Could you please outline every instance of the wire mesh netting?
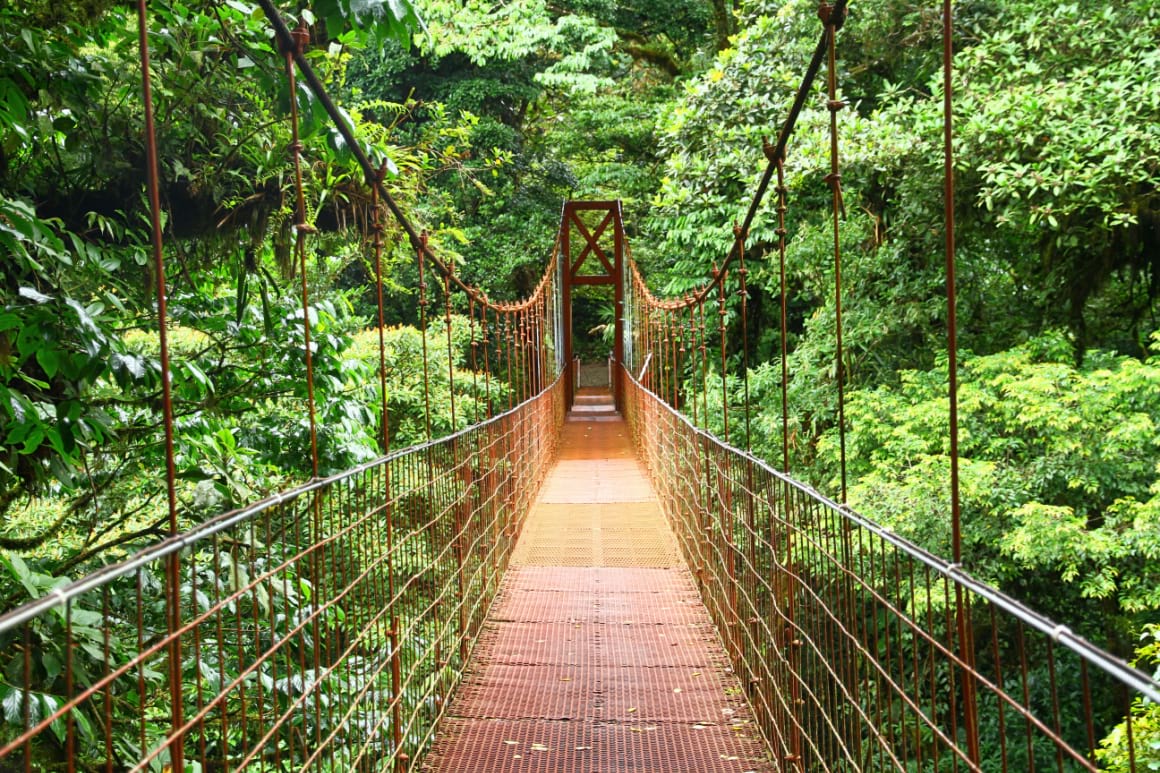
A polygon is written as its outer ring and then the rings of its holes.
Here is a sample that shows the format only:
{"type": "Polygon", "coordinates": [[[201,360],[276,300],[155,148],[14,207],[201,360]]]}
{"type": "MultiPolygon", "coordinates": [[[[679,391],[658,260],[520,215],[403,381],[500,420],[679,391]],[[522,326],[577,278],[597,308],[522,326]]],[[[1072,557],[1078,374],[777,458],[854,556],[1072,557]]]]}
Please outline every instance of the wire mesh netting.
{"type": "Polygon", "coordinates": [[[0,769],[145,770],[167,768],[176,751],[199,770],[380,770],[422,754],[458,680],[509,559],[512,546],[552,458],[564,412],[562,379],[552,388],[514,410],[453,436],[405,451],[216,519],[0,618],[0,651],[5,653],[5,713],[22,718],[23,732],[4,731],[0,769]],[[165,598],[179,596],[180,625],[170,626],[165,598]],[[163,690],[175,661],[181,664],[175,690],[163,690]]]}

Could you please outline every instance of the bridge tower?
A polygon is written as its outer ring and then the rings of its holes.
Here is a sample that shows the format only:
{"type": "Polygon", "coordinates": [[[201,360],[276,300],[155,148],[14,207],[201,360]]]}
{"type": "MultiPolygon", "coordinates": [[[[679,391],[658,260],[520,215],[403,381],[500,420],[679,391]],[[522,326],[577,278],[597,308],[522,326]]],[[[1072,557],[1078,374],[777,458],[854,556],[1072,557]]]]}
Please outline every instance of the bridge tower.
{"type": "Polygon", "coordinates": [[[612,285],[614,289],[614,336],[612,388],[618,412],[623,410],[624,386],[621,382],[620,367],[624,360],[624,300],[625,240],[621,202],[616,201],[565,201],[563,208],[560,230],[560,258],[564,353],[566,372],[567,401],[570,408],[577,386],[578,373],[573,369],[573,341],[572,298],[574,287],[584,285],[612,285]]]}

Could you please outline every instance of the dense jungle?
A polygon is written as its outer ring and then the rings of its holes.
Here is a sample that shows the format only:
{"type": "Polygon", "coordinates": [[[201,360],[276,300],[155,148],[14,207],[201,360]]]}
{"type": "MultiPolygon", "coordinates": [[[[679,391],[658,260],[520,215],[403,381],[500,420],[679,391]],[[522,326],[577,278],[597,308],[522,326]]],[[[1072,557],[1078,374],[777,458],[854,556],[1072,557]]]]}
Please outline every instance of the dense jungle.
{"type": "MultiPolygon", "coordinates": [[[[962,0],[956,4],[955,92],[964,562],[973,573],[1151,673],[1160,672],[1160,2],[962,0]]],[[[633,254],[655,287],[673,295],[694,289],[724,255],[763,166],[762,139],[776,134],[818,37],[817,3],[810,0],[321,0],[280,6],[311,32],[308,56],[376,162],[385,165],[390,192],[464,277],[498,299],[519,299],[540,279],[567,199],[621,199],[633,254]]],[[[156,542],[167,525],[157,312],[146,192],[136,10],[121,0],[11,0],[0,7],[0,611],[156,542]]],[[[288,114],[292,100],[301,112],[307,212],[314,227],[308,270],[323,476],[379,456],[378,338],[369,244],[372,205],[351,152],[308,88],[291,93],[266,17],[248,0],[153,0],[149,5],[168,279],[180,519],[188,526],[310,479],[299,269],[292,257],[293,189],[288,114]]],[[[949,555],[946,301],[943,257],[941,23],[939,8],[916,0],[855,0],[838,42],[842,151],[846,414],[851,506],[937,555],[949,555]]],[[[789,154],[788,329],[780,329],[776,217],[763,214],[749,236],[748,336],[730,312],[730,370],[731,411],[742,410],[741,366],[747,361],[753,453],[781,458],[781,340],[787,338],[792,472],[823,492],[834,492],[839,474],[827,110],[821,86],[807,103],[789,154]]],[[[387,223],[387,374],[392,448],[425,440],[415,255],[401,230],[387,223]]],[[[435,335],[432,434],[440,437],[475,420],[447,409],[452,394],[470,390],[470,366],[435,335]]],[[[575,306],[580,355],[602,361],[611,349],[611,302],[596,291],[575,306]]],[[[1160,711],[1138,706],[1136,740],[1160,765],[1160,711]]],[[[0,723],[20,724],[18,690],[0,675],[0,723]]],[[[1117,730],[1105,725],[1102,764],[1114,770],[1125,753],[1117,730]]],[[[45,654],[46,696],[61,669],[45,654]]],[[[721,406],[720,381],[706,399],[721,406]]]]}

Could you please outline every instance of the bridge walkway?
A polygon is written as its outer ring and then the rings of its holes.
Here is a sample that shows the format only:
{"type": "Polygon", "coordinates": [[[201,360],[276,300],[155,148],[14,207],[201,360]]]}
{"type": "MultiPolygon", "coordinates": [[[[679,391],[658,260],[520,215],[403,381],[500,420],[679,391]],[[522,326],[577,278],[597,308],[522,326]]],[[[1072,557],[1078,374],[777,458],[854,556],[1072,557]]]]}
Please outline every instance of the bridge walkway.
{"type": "Polygon", "coordinates": [[[532,771],[684,771],[740,773],[772,770],[739,684],[633,448],[626,427],[605,392],[583,388],[565,426],[559,459],[526,523],[496,603],[476,647],[471,664],[424,768],[438,773],[532,771]]]}

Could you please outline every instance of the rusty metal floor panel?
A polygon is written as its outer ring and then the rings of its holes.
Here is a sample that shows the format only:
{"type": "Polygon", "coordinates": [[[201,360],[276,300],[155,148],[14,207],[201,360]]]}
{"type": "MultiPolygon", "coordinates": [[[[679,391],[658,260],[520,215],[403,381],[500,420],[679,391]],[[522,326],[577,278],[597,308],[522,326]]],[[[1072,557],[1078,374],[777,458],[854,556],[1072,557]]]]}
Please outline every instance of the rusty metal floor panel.
{"type": "Polygon", "coordinates": [[[567,592],[562,590],[529,590],[513,591],[507,588],[493,606],[489,619],[495,622],[536,622],[540,623],[563,622],[595,622],[600,613],[595,596],[567,592]]]}
{"type": "Polygon", "coordinates": [[[565,427],[560,459],[528,519],[489,619],[481,632],[472,661],[423,768],[438,773],[473,771],[488,773],[548,771],[566,773],[697,771],[738,773],[774,771],[724,651],[628,439],[626,426],[615,415],[612,421],[597,421],[599,398],[587,396],[587,413],[571,416],[565,427]]]}
{"type": "Polygon", "coordinates": [[[467,720],[452,718],[444,723],[445,736],[456,738],[469,753],[432,757],[432,769],[447,773],[752,773],[773,769],[760,752],[762,746],[748,726],[727,724],[671,724],[646,722],[626,724],[539,720],[467,720]]]}
{"type": "Polygon", "coordinates": [[[552,719],[592,720],[599,717],[598,703],[599,689],[596,669],[579,667],[502,665],[491,663],[472,675],[457,692],[453,706],[453,715],[475,718],[552,719]]]}
{"type": "Polygon", "coordinates": [[[598,624],[574,622],[518,622],[488,623],[480,636],[478,645],[486,645],[487,660],[491,662],[520,665],[582,665],[594,663],[592,656],[596,649],[598,624]]]}

